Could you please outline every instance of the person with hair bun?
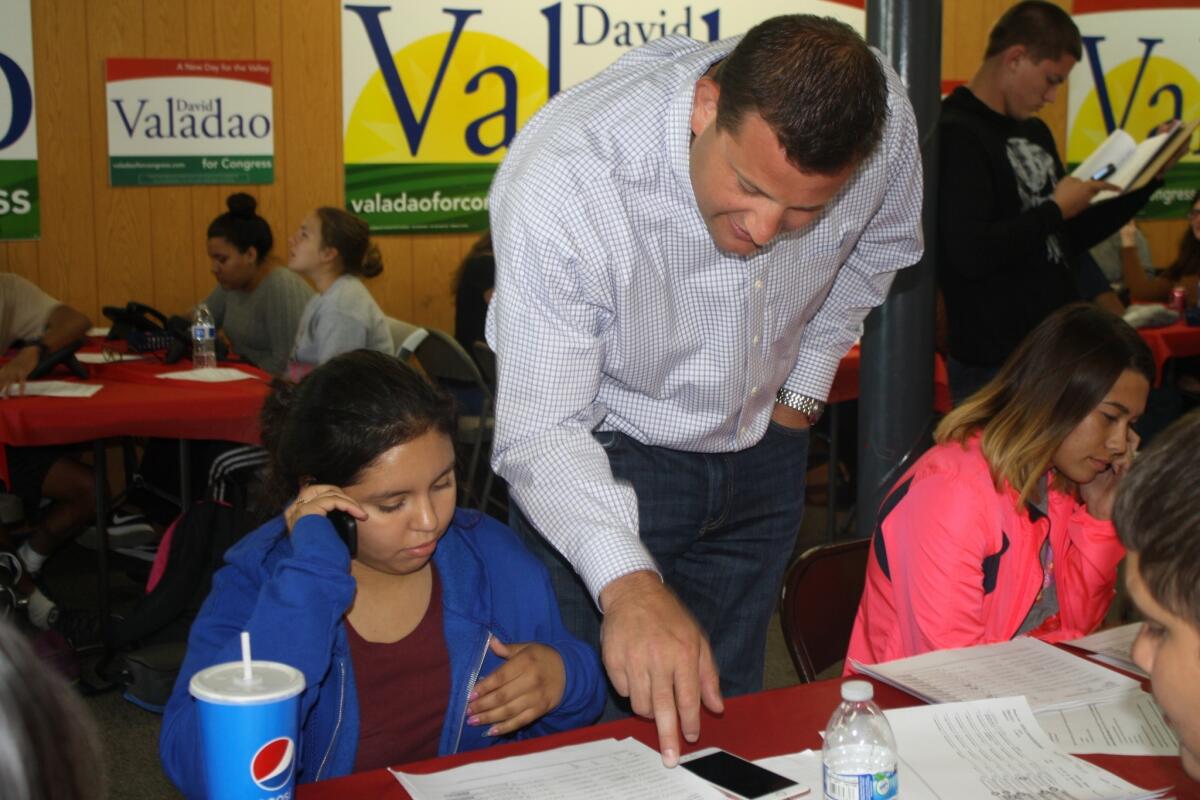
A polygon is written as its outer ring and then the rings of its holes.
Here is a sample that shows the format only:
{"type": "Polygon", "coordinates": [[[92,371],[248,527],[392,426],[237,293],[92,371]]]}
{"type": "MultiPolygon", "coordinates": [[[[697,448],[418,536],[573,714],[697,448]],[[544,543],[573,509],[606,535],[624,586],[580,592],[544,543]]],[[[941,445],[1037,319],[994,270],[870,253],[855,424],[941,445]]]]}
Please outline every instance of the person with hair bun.
{"type": "Polygon", "coordinates": [[[267,221],[256,213],[256,201],[251,195],[239,192],[229,196],[226,201],[228,210],[215,218],[207,229],[207,249],[211,262],[211,271],[219,284],[204,301],[212,313],[215,325],[224,332],[236,353],[272,375],[281,375],[287,363],[303,311],[313,295],[311,288],[298,276],[269,259],[273,243],[272,231],[267,221]]]}
{"type": "Polygon", "coordinates": [[[229,550],[189,634],[187,654],[164,715],[159,749],[165,772],[188,797],[207,797],[195,705],[187,690],[192,676],[207,666],[238,659],[241,630],[250,632],[255,658],[290,664],[304,673],[296,772],[300,784],[588,725],[602,712],[604,693],[597,653],[564,629],[548,573],[508,527],[478,512],[457,509],[453,434],[456,425],[454,400],[394,356],[358,349],[331,359],[296,384],[278,380],[262,411],[262,439],[271,456],[262,492],[263,510],[276,515],[229,550]],[[356,546],[348,547],[330,519],[335,510],[357,519],[356,546]]]}
{"type": "Polygon", "coordinates": [[[288,365],[288,377],[297,381],[314,368],[340,354],[361,348],[393,354],[394,348],[386,317],[360,279],[378,276],[384,268],[379,248],[369,240],[370,229],[365,221],[341,209],[321,206],[307,216],[289,242],[289,268],[313,283],[318,293],[305,308],[288,365]]]}
{"type": "Polygon", "coordinates": [[[1132,427],[1143,412],[1155,368],[1150,351],[1136,331],[1119,318],[1092,304],[1072,304],[1052,314],[1026,337],[990,382],[945,417],[935,432],[936,444],[902,475],[880,506],[867,565],[866,581],[846,659],[872,665],[930,651],[1005,641],[1024,634],[1054,643],[1088,634],[1101,623],[1113,598],[1118,564],[1125,553],[1111,523],[1116,491],[1135,454],[1139,438],[1132,427]]]}

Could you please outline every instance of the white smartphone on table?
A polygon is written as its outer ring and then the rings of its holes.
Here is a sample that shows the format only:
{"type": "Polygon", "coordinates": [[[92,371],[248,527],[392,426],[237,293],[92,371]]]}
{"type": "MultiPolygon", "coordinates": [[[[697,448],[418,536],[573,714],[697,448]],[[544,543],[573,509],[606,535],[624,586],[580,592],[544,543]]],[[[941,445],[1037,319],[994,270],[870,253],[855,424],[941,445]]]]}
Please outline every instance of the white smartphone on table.
{"type": "Polygon", "coordinates": [[[679,765],[721,790],[736,800],[785,800],[809,794],[809,788],[801,785],[792,780],[718,748],[707,748],[681,757],[679,765]]]}

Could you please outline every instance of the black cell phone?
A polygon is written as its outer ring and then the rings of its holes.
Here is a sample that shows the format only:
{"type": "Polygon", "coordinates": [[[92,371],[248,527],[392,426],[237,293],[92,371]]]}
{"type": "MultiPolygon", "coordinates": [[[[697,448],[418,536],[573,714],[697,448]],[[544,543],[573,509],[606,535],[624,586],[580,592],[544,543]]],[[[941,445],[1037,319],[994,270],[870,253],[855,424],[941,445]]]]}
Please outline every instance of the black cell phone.
{"type": "Polygon", "coordinates": [[[327,516],[338,535],[348,548],[351,558],[355,558],[357,551],[357,522],[349,513],[336,509],[329,512],[327,516]]]}
{"type": "Polygon", "coordinates": [[[780,799],[798,797],[808,794],[809,789],[794,781],[720,749],[709,748],[689,755],[680,760],[680,766],[735,797],[750,800],[773,798],[780,799]]]}
{"type": "Polygon", "coordinates": [[[1103,180],[1107,178],[1116,171],[1116,167],[1113,163],[1108,163],[1095,172],[1090,178],[1092,180],[1103,180]]]}

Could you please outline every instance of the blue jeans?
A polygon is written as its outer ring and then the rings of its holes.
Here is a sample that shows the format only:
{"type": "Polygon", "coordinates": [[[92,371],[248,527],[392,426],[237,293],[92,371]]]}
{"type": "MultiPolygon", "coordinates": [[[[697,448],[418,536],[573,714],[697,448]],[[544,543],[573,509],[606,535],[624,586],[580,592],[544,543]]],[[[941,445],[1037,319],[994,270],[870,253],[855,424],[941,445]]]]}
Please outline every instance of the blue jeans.
{"type": "MultiPolygon", "coordinates": [[[[759,444],[736,453],[692,453],[645,445],[614,431],[593,434],[607,452],[615,478],[630,483],[637,493],[641,540],[657,561],[665,581],[694,615],[710,640],[720,673],[722,695],[733,696],[761,690],[767,631],[787,564],[790,560],[803,513],[808,431],[789,429],[772,423],[759,444]]],[[[548,567],[567,629],[599,650],[600,615],[585,587],[569,563],[537,533],[515,503],[511,503],[510,523],[548,567]]],[[[628,704],[610,688],[606,719],[628,712],[628,704]]]]}

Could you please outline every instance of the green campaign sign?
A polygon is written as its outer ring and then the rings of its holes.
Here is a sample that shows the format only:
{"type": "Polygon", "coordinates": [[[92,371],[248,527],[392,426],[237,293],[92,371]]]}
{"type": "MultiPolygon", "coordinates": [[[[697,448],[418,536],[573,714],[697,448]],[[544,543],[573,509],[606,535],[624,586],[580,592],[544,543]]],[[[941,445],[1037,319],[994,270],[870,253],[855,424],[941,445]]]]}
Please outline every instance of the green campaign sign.
{"type": "Polygon", "coordinates": [[[480,232],[488,225],[487,194],[493,176],[518,130],[555,94],[591,77],[637,46],[671,35],[710,41],[739,33],[776,14],[806,12],[838,17],[862,31],[866,23],[862,3],[851,0],[761,0],[754,2],[664,0],[650,8],[640,0],[598,0],[570,3],[543,0],[507,0],[503,3],[440,4],[436,3],[381,4],[345,3],[342,7],[342,87],[346,208],[368,221],[373,232],[480,232]]]}
{"type": "MultiPolygon", "coordinates": [[[[1196,45],[1200,32],[1200,7],[1187,7],[1164,0],[1091,0],[1075,3],[1074,16],[1083,36],[1083,59],[1074,67],[1069,80],[1067,159],[1072,168],[1082,161],[1118,128],[1140,143],[1162,123],[1173,119],[1189,121],[1200,117],[1200,49],[1196,45]]],[[[1183,218],[1200,183],[1200,134],[1195,134],[1181,162],[1166,174],[1164,186],[1156,190],[1139,216],[1143,218],[1183,218]]]]}
{"type": "Polygon", "coordinates": [[[37,239],[40,232],[40,213],[37,168],[36,125],[34,98],[33,47],[30,4],[29,0],[0,0],[0,53],[0,239],[37,239]]]}
{"type": "Polygon", "coordinates": [[[260,184],[274,182],[274,134],[271,65],[265,61],[174,59],[114,59],[107,60],[107,119],[110,185],[115,186],[202,184],[260,184]]]}

